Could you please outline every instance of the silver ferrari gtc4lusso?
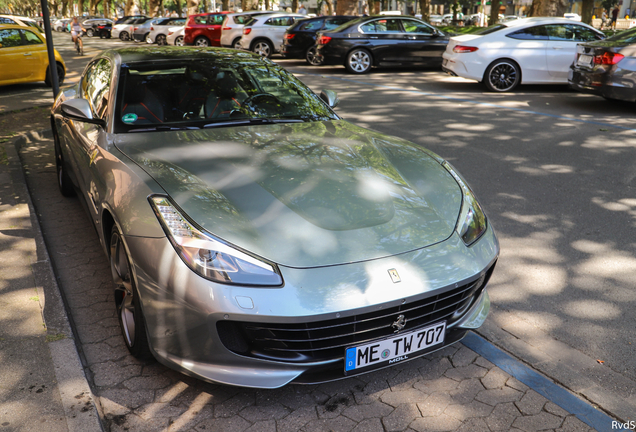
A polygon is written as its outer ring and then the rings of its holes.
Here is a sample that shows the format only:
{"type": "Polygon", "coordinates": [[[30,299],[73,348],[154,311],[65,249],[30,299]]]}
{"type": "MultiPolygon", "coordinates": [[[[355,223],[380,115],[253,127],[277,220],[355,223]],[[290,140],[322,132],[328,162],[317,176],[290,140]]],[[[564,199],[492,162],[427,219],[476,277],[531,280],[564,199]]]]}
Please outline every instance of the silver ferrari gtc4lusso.
{"type": "Polygon", "coordinates": [[[90,61],[76,86],[61,90],[51,110],[59,188],[66,197],[75,194],[84,200],[111,265],[117,311],[127,347],[135,357],[153,358],[172,368],[207,381],[250,387],[275,388],[291,382],[314,383],[340,379],[409,360],[456,342],[483,323],[490,308],[486,286],[498,258],[499,245],[493,229],[468,184],[449,163],[419,145],[352,125],[332,112],[339,99],[327,89],[318,96],[287,71],[268,60],[244,51],[187,47],[154,47],[107,50],[90,61]]]}

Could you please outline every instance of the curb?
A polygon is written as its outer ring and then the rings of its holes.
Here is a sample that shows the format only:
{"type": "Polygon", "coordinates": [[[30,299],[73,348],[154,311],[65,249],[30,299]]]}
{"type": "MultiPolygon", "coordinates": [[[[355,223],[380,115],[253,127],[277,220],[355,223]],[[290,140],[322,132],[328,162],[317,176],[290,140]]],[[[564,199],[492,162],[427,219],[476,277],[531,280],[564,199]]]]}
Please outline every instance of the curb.
{"type": "Polygon", "coordinates": [[[21,147],[33,138],[52,138],[52,130],[37,132],[31,132],[19,136],[5,144],[9,164],[12,169],[12,181],[15,189],[20,191],[28,207],[35,241],[37,248],[37,262],[32,265],[39,296],[45,301],[41,305],[43,317],[49,335],[57,339],[48,343],[56,378],[69,432],[104,432],[95,398],[88,383],[75,341],[76,337],[68,315],[66,304],[59,288],[40,226],[26,181],[19,153],[21,147]]]}

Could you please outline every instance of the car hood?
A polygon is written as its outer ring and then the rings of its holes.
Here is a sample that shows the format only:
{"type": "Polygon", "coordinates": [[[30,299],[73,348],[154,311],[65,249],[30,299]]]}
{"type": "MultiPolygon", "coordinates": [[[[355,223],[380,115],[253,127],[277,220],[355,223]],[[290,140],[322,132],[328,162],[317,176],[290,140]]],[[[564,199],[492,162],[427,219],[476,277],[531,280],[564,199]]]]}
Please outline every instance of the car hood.
{"type": "Polygon", "coordinates": [[[279,264],[292,267],[316,267],[362,261],[403,253],[443,241],[452,235],[461,207],[462,194],[459,185],[440,164],[441,159],[412,143],[357,127],[345,121],[329,121],[218,128],[186,131],[117,134],[116,146],[155,179],[178,206],[201,227],[214,235],[279,264]]]}

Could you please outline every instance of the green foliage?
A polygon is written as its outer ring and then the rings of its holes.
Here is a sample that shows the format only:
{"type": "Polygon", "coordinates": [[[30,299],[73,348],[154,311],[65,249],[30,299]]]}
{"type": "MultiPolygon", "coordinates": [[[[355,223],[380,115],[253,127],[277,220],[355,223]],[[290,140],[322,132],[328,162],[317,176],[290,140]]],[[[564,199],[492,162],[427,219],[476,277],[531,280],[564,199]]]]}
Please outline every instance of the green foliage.
{"type": "MultiPolygon", "coordinates": [[[[619,0],[604,0],[601,2],[601,6],[608,11],[608,16],[610,10],[619,3],[619,0]]],[[[610,18],[610,16],[607,17],[610,18]]]]}
{"type": "Polygon", "coordinates": [[[445,33],[466,34],[471,34],[483,29],[483,27],[473,26],[458,27],[456,26],[438,26],[440,27],[436,27],[445,33]]]}

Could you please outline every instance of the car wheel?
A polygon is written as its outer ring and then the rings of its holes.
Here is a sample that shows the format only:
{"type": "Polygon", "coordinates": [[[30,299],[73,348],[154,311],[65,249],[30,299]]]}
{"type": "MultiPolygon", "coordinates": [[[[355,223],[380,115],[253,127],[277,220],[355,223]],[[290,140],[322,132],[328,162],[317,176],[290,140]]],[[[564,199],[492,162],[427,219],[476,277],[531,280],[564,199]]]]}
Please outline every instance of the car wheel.
{"type": "Polygon", "coordinates": [[[241,37],[236,37],[238,38],[235,38],[231,45],[233,49],[241,49],[241,47],[240,43],[241,37]]]}
{"type": "Polygon", "coordinates": [[[146,35],[145,33],[143,40],[147,41],[146,42],[146,43],[151,44],[153,43],[153,40],[149,37],[149,33],[147,33],[146,35]]]}
{"type": "Polygon", "coordinates": [[[70,197],[76,195],[66,167],[59,142],[58,132],[54,126],[53,128],[54,148],[55,154],[56,168],[58,187],[62,195],[66,197],[70,197]]]}
{"type": "Polygon", "coordinates": [[[495,92],[505,92],[513,90],[519,83],[521,79],[521,71],[517,63],[511,60],[504,59],[493,62],[486,70],[484,78],[484,83],[489,90],[495,92]]]}
{"type": "Polygon", "coordinates": [[[318,55],[317,52],[316,46],[314,45],[307,50],[305,58],[306,58],[307,63],[314,66],[318,66],[322,65],[324,61],[323,57],[318,55]]]}
{"type": "Polygon", "coordinates": [[[91,28],[90,28],[86,30],[86,35],[89,37],[93,37],[94,35],[94,30],[91,28]]]}
{"type": "Polygon", "coordinates": [[[174,44],[177,46],[184,46],[184,37],[182,36],[178,36],[175,40],[174,44]]]}
{"type": "Polygon", "coordinates": [[[207,38],[200,36],[195,39],[194,44],[196,46],[204,47],[208,47],[210,44],[207,38]]]}
{"type": "Polygon", "coordinates": [[[272,55],[273,51],[273,49],[272,44],[265,40],[258,40],[253,44],[252,49],[253,52],[263,57],[268,58],[272,55]]]}
{"type": "Polygon", "coordinates": [[[346,69],[351,73],[362,74],[367,73],[371,70],[372,66],[372,59],[371,55],[367,50],[363,49],[355,49],[351,51],[347,57],[345,64],[346,69]]]}
{"type": "Polygon", "coordinates": [[[129,34],[127,32],[123,31],[124,32],[121,32],[119,36],[120,40],[124,41],[128,41],[130,38],[129,34]]]}
{"type": "Polygon", "coordinates": [[[162,46],[167,44],[166,40],[166,36],[162,34],[158,35],[157,34],[156,41],[157,45],[162,46]]]}
{"type": "MultiPolygon", "coordinates": [[[[62,85],[64,81],[65,76],[65,72],[64,68],[60,63],[56,63],[58,79],[58,85],[62,85]]],[[[52,87],[52,80],[50,74],[50,70],[48,67],[46,72],[45,79],[45,83],[48,87],[52,87]]]]}
{"type": "Polygon", "coordinates": [[[142,359],[151,359],[152,355],[147,339],[145,321],[140,305],[139,294],[136,288],[129,259],[118,226],[114,225],[111,231],[110,244],[110,263],[114,286],[116,310],[122,333],[126,345],[132,356],[142,359]]]}

